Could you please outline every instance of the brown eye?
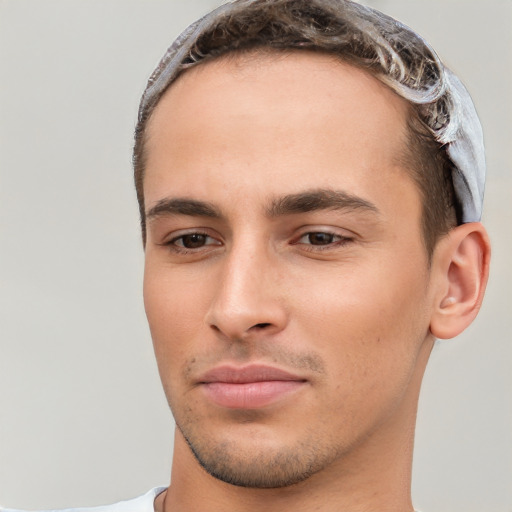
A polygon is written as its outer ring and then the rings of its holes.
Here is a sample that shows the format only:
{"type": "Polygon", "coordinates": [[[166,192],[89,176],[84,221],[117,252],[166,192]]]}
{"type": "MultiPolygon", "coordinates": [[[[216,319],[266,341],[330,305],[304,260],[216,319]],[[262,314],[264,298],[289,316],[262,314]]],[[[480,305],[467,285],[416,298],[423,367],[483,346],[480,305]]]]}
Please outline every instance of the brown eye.
{"type": "Polygon", "coordinates": [[[179,235],[162,244],[163,245],[169,248],[170,251],[177,254],[199,254],[208,253],[209,250],[222,245],[222,241],[201,231],[189,231],[179,235]]]}
{"type": "Polygon", "coordinates": [[[334,232],[324,231],[311,231],[303,234],[295,244],[300,245],[304,250],[316,252],[326,250],[333,250],[340,249],[350,243],[353,239],[334,232]]]}
{"type": "Polygon", "coordinates": [[[335,235],[330,233],[319,232],[307,233],[307,238],[308,242],[312,245],[325,245],[330,244],[334,242],[335,235]]]}
{"type": "Polygon", "coordinates": [[[184,235],[175,240],[176,244],[189,249],[194,249],[202,247],[207,243],[208,236],[200,233],[191,233],[193,234],[184,235]]]}

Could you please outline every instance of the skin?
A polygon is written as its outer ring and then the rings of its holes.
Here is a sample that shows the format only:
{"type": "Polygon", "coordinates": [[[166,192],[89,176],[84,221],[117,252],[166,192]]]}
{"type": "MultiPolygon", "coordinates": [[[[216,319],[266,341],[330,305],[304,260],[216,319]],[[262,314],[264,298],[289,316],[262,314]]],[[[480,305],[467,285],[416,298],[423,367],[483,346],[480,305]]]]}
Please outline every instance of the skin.
{"type": "MultiPolygon", "coordinates": [[[[449,336],[472,320],[474,307],[458,324],[451,314],[468,296],[463,265],[453,265],[454,256],[464,244],[467,261],[483,261],[473,273],[485,281],[485,238],[480,228],[454,230],[438,247],[429,266],[421,231],[421,203],[418,189],[400,163],[408,110],[405,102],[366,72],[327,57],[305,51],[218,59],[185,72],[160,101],[149,124],[144,190],[148,219],[144,289],[145,304],[162,382],[177,425],[171,486],[155,503],[156,510],[212,511],[411,511],[410,481],[414,426],[420,385],[437,330],[449,336]],[[263,363],[292,373],[303,379],[296,389],[266,406],[249,409],[224,407],[212,402],[200,381],[203,373],[221,364],[240,365],[263,363]]],[[[482,292],[476,291],[473,302],[478,303],[482,292]]]]}

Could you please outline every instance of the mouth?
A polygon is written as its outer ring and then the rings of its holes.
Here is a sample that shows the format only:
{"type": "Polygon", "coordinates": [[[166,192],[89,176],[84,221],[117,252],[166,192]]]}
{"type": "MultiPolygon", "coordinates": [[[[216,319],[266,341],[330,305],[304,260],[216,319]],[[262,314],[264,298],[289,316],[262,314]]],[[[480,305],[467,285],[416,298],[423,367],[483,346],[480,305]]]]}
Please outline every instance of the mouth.
{"type": "Polygon", "coordinates": [[[207,398],[216,405],[232,409],[255,409],[267,406],[286,398],[303,388],[308,381],[304,378],[278,368],[262,365],[250,365],[245,367],[223,366],[217,367],[207,372],[199,378],[199,384],[207,398]]]}

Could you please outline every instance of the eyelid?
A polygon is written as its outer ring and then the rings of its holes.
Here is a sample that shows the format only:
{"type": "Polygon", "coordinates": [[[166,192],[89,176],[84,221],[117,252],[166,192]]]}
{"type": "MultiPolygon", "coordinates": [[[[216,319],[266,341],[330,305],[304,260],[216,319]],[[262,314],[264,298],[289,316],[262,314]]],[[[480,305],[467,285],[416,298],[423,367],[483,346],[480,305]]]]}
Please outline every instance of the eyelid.
{"type": "MultiPolygon", "coordinates": [[[[218,242],[218,240],[214,237],[207,233],[202,232],[195,230],[195,231],[179,234],[181,235],[174,236],[164,244],[167,245],[175,243],[175,242],[188,236],[197,235],[203,236],[207,238],[208,239],[218,242]]],[[[220,243],[214,244],[209,243],[211,244],[204,244],[207,245],[220,245],[220,243]]]]}
{"type": "Polygon", "coordinates": [[[332,250],[342,247],[354,241],[356,237],[354,233],[332,227],[323,226],[306,226],[301,229],[299,234],[292,240],[292,245],[301,246],[302,250],[313,252],[332,250]],[[314,244],[301,241],[303,238],[316,233],[328,235],[332,236],[334,239],[333,241],[325,244],[314,244]]]}
{"type": "Polygon", "coordinates": [[[331,236],[336,239],[348,239],[350,238],[337,233],[326,231],[318,231],[314,230],[316,231],[309,231],[303,234],[299,237],[299,241],[300,240],[310,235],[315,234],[319,234],[331,236]]]}
{"type": "Polygon", "coordinates": [[[185,227],[187,228],[169,230],[162,238],[162,243],[163,245],[167,244],[173,240],[177,239],[184,236],[196,234],[207,236],[213,238],[220,238],[218,234],[214,233],[212,229],[204,227],[185,227]]]}
{"type": "Polygon", "coordinates": [[[205,247],[209,247],[213,245],[221,245],[217,243],[208,243],[207,240],[216,240],[212,237],[203,233],[190,233],[186,235],[181,235],[174,238],[167,243],[167,245],[173,245],[189,251],[199,250],[205,247]],[[205,243],[199,247],[186,247],[186,246],[183,240],[186,237],[193,235],[200,235],[205,237],[205,243]],[[177,242],[181,240],[181,244],[177,242]]]}
{"type": "Polygon", "coordinates": [[[223,243],[220,236],[216,232],[212,233],[212,230],[208,228],[194,227],[173,231],[163,238],[162,242],[157,244],[158,245],[165,247],[169,250],[177,253],[188,254],[196,253],[213,247],[221,246],[223,243]],[[183,245],[178,245],[176,241],[195,234],[207,237],[210,241],[201,247],[195,248],[188,248],[183,245]],[[212,243],[213,240],[216,243],[212,243]]]}
{"type": "Polygon", "coordinates": [[[303,226],[297,230],[297,235],[294,239],[299,239],[309,234],[316,233],[321,233],[331,235],[338,237],[349,239],[355,238],[359,235],[347,229],[333,226],[325,225],[307,225],[303,226]]]}

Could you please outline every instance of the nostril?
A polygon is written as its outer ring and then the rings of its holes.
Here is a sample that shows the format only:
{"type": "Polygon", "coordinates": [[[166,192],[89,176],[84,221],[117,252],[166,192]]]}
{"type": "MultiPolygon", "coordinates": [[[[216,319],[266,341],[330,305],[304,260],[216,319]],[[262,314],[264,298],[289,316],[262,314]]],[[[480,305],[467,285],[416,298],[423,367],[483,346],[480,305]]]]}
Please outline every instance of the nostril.
{"type": "Polygon", "coordinates": [[[265,328],[271,325],[270,323],[258,323],[253,326],[254,328],[261,329],[265,328]]]}

